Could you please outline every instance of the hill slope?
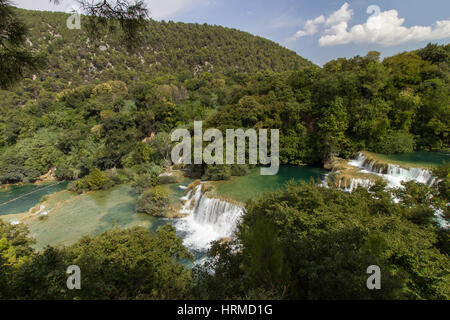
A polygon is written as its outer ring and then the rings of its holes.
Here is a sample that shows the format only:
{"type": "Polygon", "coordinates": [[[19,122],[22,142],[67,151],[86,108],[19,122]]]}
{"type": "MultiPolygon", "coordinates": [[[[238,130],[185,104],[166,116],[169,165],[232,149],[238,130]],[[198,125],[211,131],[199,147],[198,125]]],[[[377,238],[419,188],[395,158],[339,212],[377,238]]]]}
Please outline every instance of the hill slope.
{"type": "Polygon", "coordinates": [[[219,26],[182,23],[149,21],[150,27],[143,43],[138,46],[133,54],[128,52],[119,40],[119,34],[108,34],[96,39],[90,39],[83,26],[83,16],[81,30],[71,30],[66,27],[66,21],[69,15],[64,13],[33,11],[17,9],[19,15],[31,29],[27,43],[31,49],[45,54],[48,62],[46,69],[35,75],[27,75],[25,81],[18,86],[32,93],[39,85],[35,82],[44,82],[44,88],[49,91],[58,91],[69,86],[75,86],[95,80],[104,81],[115,79],[127,82],[152,78],[164,74],[172,74],[186,71],[195,73],[201,71],[219,72],[234,71],[251,72],[263,70],[269,70],[277,72],[291,70],[312,64],[308,61],[302,58],[295,53],[269,40],[240,31],[219,26]]]}

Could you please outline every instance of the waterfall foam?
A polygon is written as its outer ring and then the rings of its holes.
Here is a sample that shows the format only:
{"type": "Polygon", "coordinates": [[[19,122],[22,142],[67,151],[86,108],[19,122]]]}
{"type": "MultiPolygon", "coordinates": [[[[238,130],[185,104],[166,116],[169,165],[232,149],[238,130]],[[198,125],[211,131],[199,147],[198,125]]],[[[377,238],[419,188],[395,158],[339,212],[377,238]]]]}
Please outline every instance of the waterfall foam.
{"type": "MultiPolygon", "coordinates": [[[[374,182],[370,180],[366,179],[361,179],[355,178],[353,179],[352,179],[349,186],[346,186],[342,188],[344,191],[351,192],[360,186],[366,188],[368,188],[374,185],[374,182]]],[[[338,188],[341,188],[341,184],[342,180],[339,180],[339,183],[338,188]]]]}
{"type": "Polygon", "coordinates": [[[214,198],[207,197],[202,191],[202,185],[200,184],[193,189],[195,190],[189,190],[186,196],[181,198],[185,202],[180,212],[187,215],[179,220],[175,223],[176,230],[181,233],[184,239],[183,242],[186,247],[192,250],[199,251],[206,251],[209,247],[211,242],[224,238],[229,238],[233,236],[236,227],[244,211],[243,207],[229,202],[214,198]]]}
{"type": "Polygon", "coordinates": [[[360,168],[362,173],[370,173],[375,174],[385,179],[388,183],[388,187],[402,187],[400,182],[407,181],[414,181],[428,185],[432,185],[435,181],[435,177],[433,177],[430,170],[418,168],[404,168],[397,165],[386,163],[388,164],[379,165],[375,160],[367,158],[363,153],[359,153],[356,159],[349,161],[347,164],[360,168]]]}
{"type": "MultiPolygon", "coordinates": [[[[436,177],[433,176],[430,170],[418,168],[403,168],[397,165],[387,163],[381,165],[372,159],[368,159],[363,153],[359,153],[356,159],[349,161],[348,164],[359,168],[361,173],[370,173],[378,175],[387,181],[390,188],[402,188],[404,187],[400,184],[405,181],[414,181],[431,186],[436,182],[436,177]]],[[[434,209],[437,220],[441,227],[445,228],[449,228],[449,223],[443,216],[443,211],[434,209]]],[[[393,196],[394,201],[397,202],[400,200],[393,196]]],[[[353,186],[353,179],[352,184],[353,186]]]]}

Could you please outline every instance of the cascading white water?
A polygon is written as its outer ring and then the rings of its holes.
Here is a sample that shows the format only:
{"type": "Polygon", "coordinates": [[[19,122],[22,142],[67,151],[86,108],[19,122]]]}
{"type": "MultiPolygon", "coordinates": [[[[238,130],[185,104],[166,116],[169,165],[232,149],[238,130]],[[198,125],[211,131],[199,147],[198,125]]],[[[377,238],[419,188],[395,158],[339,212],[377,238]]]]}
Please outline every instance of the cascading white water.
{"type": "MultiPolygon", "coordinates": [[[[374,182],[370,180],[366,179],[360,179],[354,178],[356,179],[352,179],[349,186],[345,187],[342,188],[344,191],[351,192],[360,186],[366,188],[368,188],[374,185],[374,182]]],[[[341,183],[342,181],[343,180],[339,180],[339,183],[338,188],[341,188],[341,183]]]]}
{"type": "Polygon", "coordinates": [[[194,190],[189,190],[186,196],[181,199],[186,201],[179,213],[188,215],[176,221],[175,226],[177,230],[182,234],[184,245],[192,250],[201,251],[206,251],[209,247],[211,242],[224,238],[228,238],[232,237],[236,227],[245,209],[238,205],[218,199],[208,197],[202,193],[202,185],[197,185],[194,190]]]}
{"type": "Polygon", "coordinates": [[[378,175],[385,179],[388,183],[388,187],[402,187],[400,182],[409,181],[414,181],[428,185],[432,185],[435,181],[435,177],[432,176],[430,170],[418,168],[403,168],[397,165],[391,164],[386,164],[386,166],[377,168],[375,160],[369,160],[361,153],[359,153],[356,159],[349,161],[348,164],[356,167],[360,168],[362,173],[370,173],[378,175]]]}
{"type": "MultiPolygon", "coordinates": [[[[371,173],[380,176],[388,182],[388,187],[395,188],[402,188],[404,187],[400,184],[405,181],[414,181],[431,186],[436,182],[436,177],[433,176],[430,170],[418,168],[408,168],[408,169],[392,164],[386,164],[386,166],[377,168],[375,160],[369,160],[361,153],[359,153],[356,159],[349,161],[347,164],[360,168],[362,173],[371,173]]],[[[448,220],[444,219],[441,210],[435,210],[435,215],[439,224],[444,228],[449,228],[448,220]]],[[[396,202],[399,200],[394,197],[394,201],[396,202]]]]}

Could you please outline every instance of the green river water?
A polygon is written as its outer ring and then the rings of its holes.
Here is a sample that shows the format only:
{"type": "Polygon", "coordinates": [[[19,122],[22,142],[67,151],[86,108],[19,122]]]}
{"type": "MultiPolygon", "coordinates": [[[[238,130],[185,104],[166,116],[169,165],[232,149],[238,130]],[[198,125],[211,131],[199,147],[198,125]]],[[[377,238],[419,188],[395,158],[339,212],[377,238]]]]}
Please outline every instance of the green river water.
{"type": "Polygon", "coordinates": [[[218,182],[216,186],[216,194],[222,197],[232,199],[240,202],[244,202],[249,199],[257,197],[267,190],[275,190],[280,188],[290,180],[299,181],[321,180],[327,172],[319,167],[303,166],[281,166],[277,175],[267,176],[260,175],[260,168],[253,168],[248,175],[239,177],[232,177],[229,181],[218,182]]]}
{"type": "Polygon", "coordinates": [[[47,183],[39,185],[28,184],[19,186],[9,186],[7,191],[0,190],[0,216],[3,215],[19,213],[27,211],[41,201],[42,197],[66,189],[68,182],[61,182],[59,183],[47,183]]]}

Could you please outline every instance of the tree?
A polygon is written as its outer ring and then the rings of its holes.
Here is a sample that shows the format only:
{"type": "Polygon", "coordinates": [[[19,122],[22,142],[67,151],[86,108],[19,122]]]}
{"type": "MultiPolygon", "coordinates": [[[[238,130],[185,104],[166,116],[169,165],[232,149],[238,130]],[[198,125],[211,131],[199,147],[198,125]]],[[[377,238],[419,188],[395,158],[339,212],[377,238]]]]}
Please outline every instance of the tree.
{"type": "MultiPolygon", "coordinates": [[[[178,238],[174,227],[170,225],[164,225],[153,232],[141,227],[136,227],[124,230],[115,228],[93,237],[87,236],[70,246],[54,248],[49,246],[42,251],[31,253],[23,263],[8,274],[8,286],[0,286],[0,297],[7,299],[102,299],[182,299],[187,297],[191,279],[189,270],[182,264],[182,260],[192,261],[192,256],[182,244],[182,239],[178,238]],[[78,265],[82,273],[82,285],[81,290],[68,290],[66,284],[67,279],[66,268],[71,265],[78,265]]],[[[0,263],[5,242],[0,231],[0,263]]],[[[0,284],[3,278],[4,266],[0,266],[0,284]]],[[[13,248],[20,248],[16,242],[13,248]]]]}
{"type": "Polygon", "coordinates": [[[217,164],[215,165],[208,165],[205,171],[205,173],[202,177],[202,180],[211,181],[225,180],[229,180],[231,177],[231,167],[228,165],[223,165],[217,164]]]}
{"type": "Polygon", "coordinates": [[[9,0],[0,0],[0,88],[4,89],[9,87],[21,79],[25,71],[29,69],[36,70],[39,64],[39,59],[28,50],[25,47],[26,38],[28,31],[25,25],[17,16],[13,10],[9,0]]]}
{"type": "Polygon", "coordinates": [[[427,46],[419,50],[418,49],[418,53],[422,58],[423,60],[430,61],[434,64],[440,63],[442,62],[446,62],[448,63],[450,59],[450,47],[448,44],[447,46],[429,43],[427,46]]]}
{"type": "Polygon", "coordinates": [[[109,180],[108,179],[105,173],[104,173],[97,168],[93,168],[95,169],[87,176],[87,183],[89,187],[89,190],[98,190],[104,187],[109,180]]]}
{"type": "Polygon", "coordinates": [[[282,244],[276,235],[276,228],[273,222],[265,217],[260,217],[255,222],[251,231],[244,227],[241,230],[240,238],[241,238],[243,247],[246,248],[246,253],[244,256],[243,269],[255,287],[262,287],[266,292],[270,292],[276,290],[281,287],[286,287],[289,280],[289,270],[285,267],[283,253],[282,244]]]}
{"type": "Polygon", "coordinates": [[[10,298],[14,290],[14,286],[13,277],[16,271],[24,265],[30,258],[33,252],[32,245],[36,242],[28,236],[29,231],[23,224],[13,225],[0,220],[0,299],[6,299],[10,298]]]}
{"type": "MultiPolygon", "coordinates": [[[[130,49],[139,45],[139,41],[142,40],[142,34],[147,30],[148,22],[148,10],[145,4],[142,0],[117,0],[113,1],[101,0],[77,0],[82,11],[89,16],[87,27],[91,35],[98,36],[101,34],[101,29],[106,27],[109,32],[116,30],[116,23],[118,23],[123,33],[123,40],[130,49]]],[[[63,0],[49,0],[58,4],[63,0]]]]}
{"type": "Polygon", "coordinates": [[[172,142],[169,134],[165,132],[159,132],[154,138],[151,142],[151,145],[155,150],[161,159],[165,162],[169,162],[170,160],[170,155],[172,142]]]}
{"type": "Polygon", "coordinates": [[[83,299],[179,299],[185,297],[190,279],[190,273],[181,262],[182,259],[192,259],[191,255],[182,244],[182,240],[176,236],[174,227],[166,224],[155,232],[150,232],[144,228],[138,227],[124,230],[114,229],[95,237],[85,237],[76,244],[68,248],[65,254],[69,263],[78,265],[83,272],[83,285],[82,290],[73,290],[78,292],[68,293],[69,297],[73,295],[83,299]]]}
{"type": "Polygon", "coordinates": [[[195,270],[196,285],[194,291],[201,296],[209,296],[216,299],[261,298],[266,297],[290,299],[448,299],[450,295],[448,284],[450,269],[446,252],[448,248],[448,234],[429,222],[427,214],[415,214],[425,206],[417,195],[425,190],[420,186],[408,185],[402,193],[402,201],[395,204],[390,194],[382,189],[368,191],[362,187],[349,194],[339,190],[306,183],[301,184],[289,183],[284,190],[267,193],[248,203],[234,241],[215,243],[209,254],[212,259],[206,266],[195,270]],[[381,290],[368,290],[366,286],[368,275],[366,271],[371,264],[381,267],[383,283],[381,290]]]}
{"type": "Polygon", "coordinates": [[[90,191],[99,190],[105,188],[110,180],[108,178],[105,173],[101,171],[97,168],[94,168],[88,175],[82,178],[71,183],[68,187],[69,190],[75,191],[81,193],[86,191],[90,191]]]}
{"type": "Polygon", "coordinates": [[[324,111],[322,118],[320,119],[319,126],[320,134],[322,141],[322,149],[323,159],[325,159],[329,156],[341,154],[343,144],[346,142],[345,132],[349,126],[347,111],[344,105],[343,99],[339,97],[336,97],[335,101],[328,107],[324,111]]]}

